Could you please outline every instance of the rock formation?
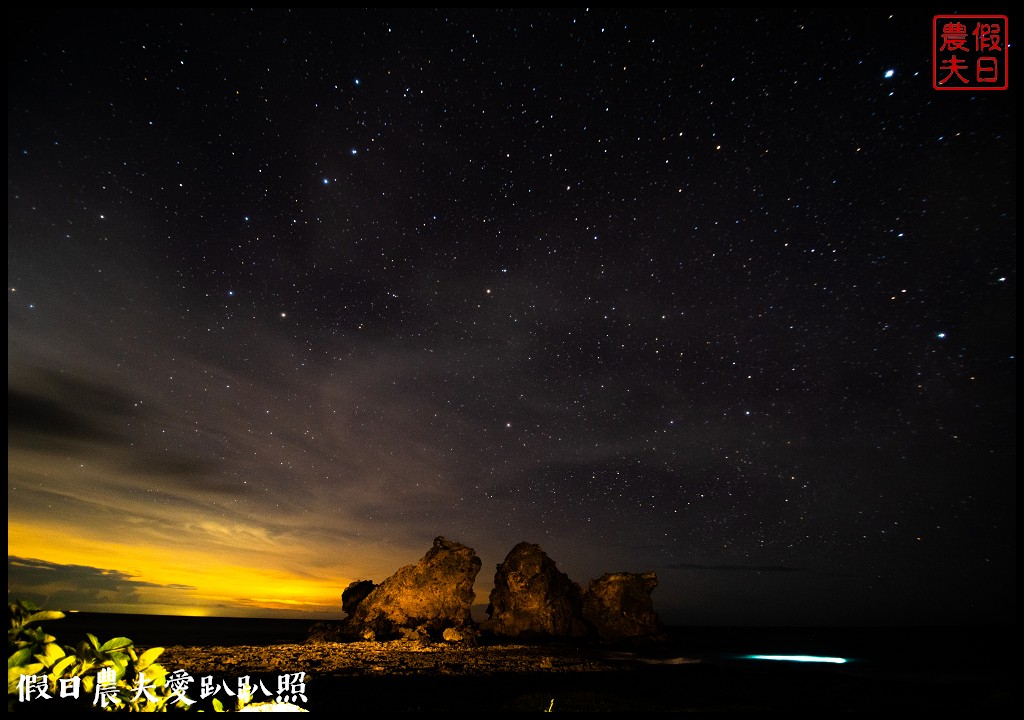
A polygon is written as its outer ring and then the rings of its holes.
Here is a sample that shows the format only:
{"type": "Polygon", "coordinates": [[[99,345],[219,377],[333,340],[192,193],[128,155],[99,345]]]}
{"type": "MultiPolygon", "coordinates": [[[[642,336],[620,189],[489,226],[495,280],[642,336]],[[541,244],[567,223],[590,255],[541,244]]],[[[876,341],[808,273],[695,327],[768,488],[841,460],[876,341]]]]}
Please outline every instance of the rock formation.
{"type": "Polygon", "coordinates": [[[499,636],[526,639],[536,639],[548,637],[579,637],[588,634],[582,619],[582,596],[580,587],[565,574],[558,570],[556,565],[538,545],[522,542],[512,549],[502,563],[498,566],[487,612],[489,617],[483,624],[484,630],[499,636]]]}
{"type": "Polygon", "coordinates": [[[646,572],[641,574],[618,572],[605,574],[599,579],[590,581],[582,600],[582,613],[584,619],[601,640],[612,641],[639,638],[653,638],[662,632],[660,621],[654,609],[651,593],[658,584],[655,572],[646,572]]]}
{"type": "Polygon", "coordinates": [[[368,639],[386,639],[405,637],[441,638],[445,630],[456,629],[462,634],[471,633],[474,627],[470,609],[475,597],[473,586],[482,563],[473,549],[442,537],[436,537],[432,547],[418,563],[400,568],[396,573],[371,589],[361,599],[357,596],[367,587],[364,581],[350,585],[343,597],[343,606],[349,614],[341,627],[346,635],[368,639]]]}
{"type": "Polygon", "coordinates": [[[339,624],[319,623],[311,628],[310,641],[335,642],[358,639],[369,640],[444,641],[449,643],[476,644],[480,631],[491,636],[526,641],[575,638],[599,639],[603,641],[656,640],[665,636],[650,595],[658,583],[655,573],[608,573],[590,583],[585,591],[558,568],[539,545],[523,542],[515,546],[496,570],[485,621],[478,626],[472,619],[471,608],[475,597],[473,585],[482,563],[472,548],[437,536],[432,547],[417,564],[405,566],[378,585],[368,580],[353,581],[342,594],[342,608],[348,616],[339,624]]]}

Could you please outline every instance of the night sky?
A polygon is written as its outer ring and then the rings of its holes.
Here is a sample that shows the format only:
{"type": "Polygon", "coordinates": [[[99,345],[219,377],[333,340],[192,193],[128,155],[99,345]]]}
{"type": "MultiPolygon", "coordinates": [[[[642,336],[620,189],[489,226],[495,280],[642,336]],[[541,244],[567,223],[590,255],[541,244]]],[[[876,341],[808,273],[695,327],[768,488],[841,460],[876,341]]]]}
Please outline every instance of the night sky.
{"type": "Polygon", "coordinates": [[[932,89],[931,11],[441,10],[53,10],[8,16],[8,595],[66,609],[173,614],[341,617],[340,594],[355,579],[381,580],[423,556],[438,534],[474,547],[482,561],[477,602],[486,604],[496,566],[517,542],[536,542],[579,584],[611,571],[656,571],[655,607],[668,624],[879,624],[1016,622],[1015,444],[1016,144],[1015,77],[1008,92],[943,92],[932,89]]]}

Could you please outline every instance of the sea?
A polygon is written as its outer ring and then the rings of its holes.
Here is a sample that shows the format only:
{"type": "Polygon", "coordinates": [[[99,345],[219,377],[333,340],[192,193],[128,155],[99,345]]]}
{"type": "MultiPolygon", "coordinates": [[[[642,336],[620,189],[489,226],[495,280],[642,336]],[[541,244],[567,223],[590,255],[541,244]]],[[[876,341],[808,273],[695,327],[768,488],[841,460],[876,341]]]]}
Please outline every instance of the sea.
{"type": "MultiPolygon", "coordinates": [[[[852,662],[887,665],[909,663],[921,666],[957,664],[989,664],[993,658],[1002,659],[1015,635],[1016,627],[924,626],[905,627],[861,626],[850,627],[670,626],[666,628],[667,642],[649,650],[652,658],[674,656],[711,659],[734,659],[752,655],[795,655],[842,658],[852,662]]],[[[302,643],[308,638],[312,626],[321,621],[305,619],[267,619],[75,612],[42,625],[63,644],[74,644],[92,632],[101,642],[122,635],[143,648],[174,645],[190,647],[251,645],[256,646],[302,643]]]]}
{"type": "Polygon", "coordinates": [[[101,643],[114,637],[129,637],[138,648],[177,646],[195,647],[210,646],[236,646],[241,645],[260,646],[301,643],[308,639],[310,627],[319,621],[304,619],[260,619],[229,617],[208,617],[78,612],[66,613],[63,619],[42,623],[45,630],[56,637],[60,644],[73,645],[86,638],[86,633],[92,633],[101,643]]]}
{"type": "MultiPolygon", "coordinates": [[[[609,655],[650,670],[624,673],[620,679],[585,677],[557,679],[542,673],[523,686],[495,679],[487,686],[483,681],[448,677],[362,680],[340,678],[319,687],[314,704],[344,695],[346,709],[387,710],[458,710],[466,704],[492,703],[505,692],[509,696],[497,710],[546,709],[540,706],[557,700],[555,711],[807,711],[824,712],[877,711],[998,713],[1016,706],[1017,665],[1009,655],[1017,627],[677,627],[666,627],[667,643],[609,648],[609,655]]],[[[304,643],[315,620],[161,616],[79,612],[42,625],[60,644],[74,645],[91,632],[101,642],[116,637],[129,637],[137,647],[271,645],[304,643]]]]}

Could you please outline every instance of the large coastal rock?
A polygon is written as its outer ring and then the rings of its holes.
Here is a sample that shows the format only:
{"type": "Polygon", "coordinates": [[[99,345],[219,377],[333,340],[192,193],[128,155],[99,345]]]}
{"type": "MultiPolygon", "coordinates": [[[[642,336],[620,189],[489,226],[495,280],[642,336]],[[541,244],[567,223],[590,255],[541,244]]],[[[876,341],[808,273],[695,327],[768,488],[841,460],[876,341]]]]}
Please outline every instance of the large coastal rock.
{"type": "Polygon", "coordinates": [[[472,548],[437,536],[432,547],[417,564],[405,566],[377,586],[369,580],[353,581],[342,594],[342,608],[348,616],[339,624],[319,623],[311,628],[310,641],[339,642],[355,640],[402,640],[420,642],[444,641],[448,643],[476,645],[481,631],[490,636],[526,641],[566,638],[587,638],[605,641],[657,640],[665,636],[650,595],[658,583],[655,573],[612,572],[590,582],[585,591],[556,566],[539,545],[521,542],[511,550],[496,571],[487,609],[488,619],[478,626],[472,619],[473,585],[482,563],[472,548]]]}
{"type": "Polygon", "coordinates": [[[525,639],[560,637],[579,637],[588,634],[582,619],[582,595],[580,587],[564,573],[558,570],[555,562],[545,554],[539,545],[521,542],[512,549],[502,563],[498,565],[487,611],[489,618],[481,624],[484,630],[498,636],[525,639]]]}
{"type": "Polygon", "coordinates": [[[432,547],[417,564],[402,567],[392,576],[375,586],[361,599],[355,599],[367,586],[354,583],[349,586],[349,615],[342,625],[345,635],[371,639],[409,638],[410,633],[423,638],[440,639],[446,630],[453,629],[463,633],[472,633],[475,627],[470,610],[475,597],[473,586],[482,563],[473,548],[437,536],[432,547]]]}
{"type": "Polygon", "coordinates": [[[610,641],[657,637],[663,630],[654,607],[651,595],[658,583],[655,572],[635,573],[618,572],[605,574],[601,578],[591,581],[583,595],[582,608],[583,618],[601,640],[610,641]]]}

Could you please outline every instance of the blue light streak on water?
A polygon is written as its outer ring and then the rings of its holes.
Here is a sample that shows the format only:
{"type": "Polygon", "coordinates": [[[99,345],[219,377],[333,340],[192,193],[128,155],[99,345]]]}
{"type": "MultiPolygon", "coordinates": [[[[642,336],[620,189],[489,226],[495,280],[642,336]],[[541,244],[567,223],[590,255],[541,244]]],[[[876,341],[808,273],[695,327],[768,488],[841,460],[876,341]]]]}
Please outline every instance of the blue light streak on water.
{"type": "Polygon", "coordinates": [[[843,664],[849,661],[846,658],[822,656],[800,655],[746,655],[745,659],[797,662],[843,664]]]}

